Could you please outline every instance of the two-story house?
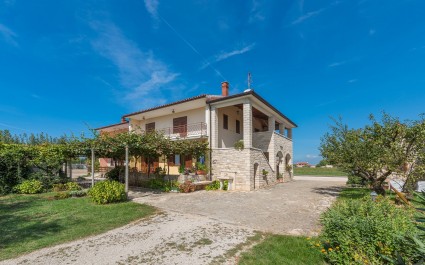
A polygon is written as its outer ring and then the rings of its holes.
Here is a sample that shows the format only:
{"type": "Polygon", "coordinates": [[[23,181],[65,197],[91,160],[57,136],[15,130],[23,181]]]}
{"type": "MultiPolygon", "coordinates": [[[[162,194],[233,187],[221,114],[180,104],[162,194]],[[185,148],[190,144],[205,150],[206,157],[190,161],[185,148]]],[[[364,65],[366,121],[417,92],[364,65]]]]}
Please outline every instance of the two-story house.
{"type": "MultiPolygon", "coordinates": [[[[202,95],[124,115],[122,123],[100,128],[98,130],[111,132],[116,129],[121,130],[128,127],[128,130],[139,132],[154,130],[159,130],[167,137],[174,140],[185,139],[200,141],[208,141],[210,148],[210,158],[205,161],[209,168],[209,175],[212,180],[224,176],[232,178],[235,190],[253,190],[275,182],[278,175],[282,174],[285,179],[289,179],[291,174],[287,170],[287,165],[291,165],[293,154],[292,131],[297,125],[255,92],[250,89],[236,95],[229,95],[229,82],[222,82],[222,95],[202,95]],[[242,140],[244,148],[240,150],[234,148],[235,143],[242,140]]],[[[164,167],[167,162],[171,164],[170,174],[178,174],[179,165],[190,167],[199,158],[185,157],[176,153],[170,161],[164,161],[160,158],[152,163],[156,166],[164,167]]],[[[147,162],[142,159],[139,164],[142,171],[146,166],[147,162]]]]}

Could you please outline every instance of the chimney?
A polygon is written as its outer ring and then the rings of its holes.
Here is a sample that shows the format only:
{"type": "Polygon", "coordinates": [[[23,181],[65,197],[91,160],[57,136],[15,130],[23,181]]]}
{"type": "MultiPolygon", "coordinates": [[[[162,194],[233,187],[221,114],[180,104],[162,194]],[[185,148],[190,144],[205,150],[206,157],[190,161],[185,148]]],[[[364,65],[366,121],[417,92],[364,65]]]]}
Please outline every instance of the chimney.
{"type": "Polygon", "coordinates": [[[222,92],[222,96],[223,96],[227,97],[229,94],[229,82],[225,81],[221,83],[222,92]]]}
{"type": "Polygon", "coordinates": [[[126,117],[122,117],[121,119],[121,123],[126,123],[127,122],[125,118],[126,117]]]}

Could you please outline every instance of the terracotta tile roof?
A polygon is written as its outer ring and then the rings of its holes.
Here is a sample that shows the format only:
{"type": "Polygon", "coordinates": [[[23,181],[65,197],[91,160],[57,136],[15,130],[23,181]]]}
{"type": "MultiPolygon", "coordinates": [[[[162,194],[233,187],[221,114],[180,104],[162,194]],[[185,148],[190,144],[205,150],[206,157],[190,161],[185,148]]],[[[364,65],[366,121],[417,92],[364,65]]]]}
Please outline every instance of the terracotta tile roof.
{"type": "Polygon", "coordinates": [[[101,127],[97,128],[95,128],[95,130],[99,130],[108,128],[121,125],[126,124],[127,124],[130,122],[128,121],[124,122],[114,124],[101,127]]]}

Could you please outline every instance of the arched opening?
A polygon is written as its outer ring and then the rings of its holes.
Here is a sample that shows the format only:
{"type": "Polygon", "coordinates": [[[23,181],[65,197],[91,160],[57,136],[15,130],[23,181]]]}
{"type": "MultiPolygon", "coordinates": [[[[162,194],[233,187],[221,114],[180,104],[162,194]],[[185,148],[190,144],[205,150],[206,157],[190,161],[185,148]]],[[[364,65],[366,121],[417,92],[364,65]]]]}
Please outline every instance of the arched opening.
{"type": "Polygon", "coordinates": [[[254,190],[258,188],[259,188],[259,181],[258,184],[256,184],[258,177],[258,169],[259,165],[260,164],[256,163],[254,165],[254,176],[253,178],[254,190]]]}
{"type": "Polygon", "coordinates": [[[285,173],[287,174],[289,178],[291,178],[292,170],[292,163],[290,154],[286,154],[285,159],[285,173]]]}
{"type": "Polygon", "coordinates": [[[283,155],[281,151],[279,151],[276,156],[276,177],[279,178],[279,174],[280,175],[282,171],[281,169],[283,161],[283,155]]]}

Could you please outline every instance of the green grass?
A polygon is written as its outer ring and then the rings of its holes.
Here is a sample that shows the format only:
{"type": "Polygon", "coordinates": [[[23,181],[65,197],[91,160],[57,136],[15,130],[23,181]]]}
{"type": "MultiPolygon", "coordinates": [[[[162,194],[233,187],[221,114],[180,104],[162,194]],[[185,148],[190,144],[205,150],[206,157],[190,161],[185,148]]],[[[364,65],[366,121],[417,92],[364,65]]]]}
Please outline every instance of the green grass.
{"type": "Polygon", "coordinates": [[[97,205],[93,203],[87,198],[70,198],[62,200],[52,200],[53,194],[28,195],[12,195],[0,197],[0,260],[12,258],[38,249],[81,238],[101,233],[126,224],[130,222],[154,213],[155,209],[152,207],[131,202],[105,205],[97,205]]]}
{"type": "Polygon", "coordinates": [[[321,253],[316,249],[311,246],[306,238],[302,237],[278,235],[268,235],[265,240],[255,246],[249,251],[242,254],[239,261],[239,265],[262,264],[278,264],[293,265],[316,264],[314,265],[326,264],[321,253]]]}
{"type": "Polygon", "coordinates": [[[348,188],[344,188],[340,193],[338,197],[338,200],[359,199],[362,198],[366,196],[370,196],[371,190],[366,188],[352,188],[346,187],[348,188]]]}
{"type": "Polygon", "coordinates": [[[299,167],[294,167],[294,175],[297,176],[303,175],[316,176],[347,176],[347,174],[343,172],[336,168],[315,168],[303,167],[297,168],[299,167]]]}

